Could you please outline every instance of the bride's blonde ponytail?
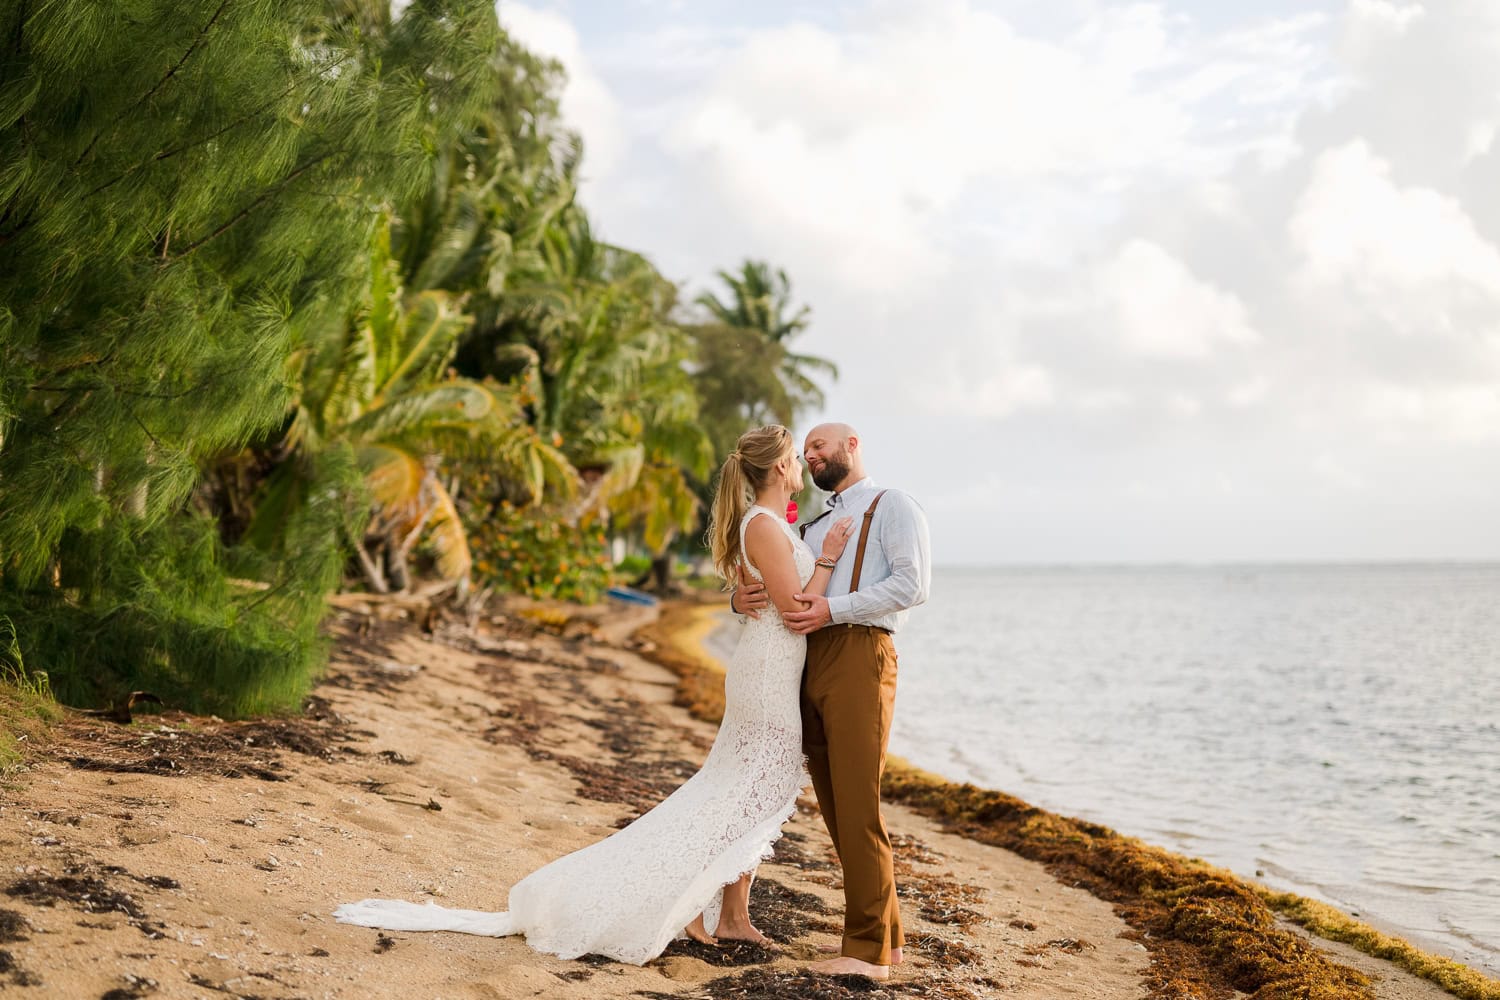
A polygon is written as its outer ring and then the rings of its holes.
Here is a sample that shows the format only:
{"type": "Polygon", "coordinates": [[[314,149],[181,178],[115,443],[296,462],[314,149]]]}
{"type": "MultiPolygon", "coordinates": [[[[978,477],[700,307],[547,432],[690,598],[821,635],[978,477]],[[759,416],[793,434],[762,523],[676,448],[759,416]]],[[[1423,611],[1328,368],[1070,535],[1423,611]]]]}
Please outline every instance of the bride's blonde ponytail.
{"type": "Polygon", "coordinates": [[[765,486],[775,465],[791,452],[792,442],[790,431],[779,425],[768,425],[743,433],[721,468],[711,509],[707,537],[715,568],[724,579],[732,584],[738,580],[737,565],[742,557],[740,523],[755,492],[765,486]]]}

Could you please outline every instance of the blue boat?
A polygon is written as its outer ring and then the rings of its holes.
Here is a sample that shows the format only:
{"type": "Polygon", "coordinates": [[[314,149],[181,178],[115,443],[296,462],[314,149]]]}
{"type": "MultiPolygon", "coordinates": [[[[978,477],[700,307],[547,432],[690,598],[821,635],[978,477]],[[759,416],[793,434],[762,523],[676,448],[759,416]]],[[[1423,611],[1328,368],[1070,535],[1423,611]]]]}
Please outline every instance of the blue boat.
{"type": "Polygon", "coordinates": [[[655,606],[658,602],[657,598],[645,593],[626,587],[611,587],[606,592],[607,597],[627,603],[649,606],[655,606]]]}

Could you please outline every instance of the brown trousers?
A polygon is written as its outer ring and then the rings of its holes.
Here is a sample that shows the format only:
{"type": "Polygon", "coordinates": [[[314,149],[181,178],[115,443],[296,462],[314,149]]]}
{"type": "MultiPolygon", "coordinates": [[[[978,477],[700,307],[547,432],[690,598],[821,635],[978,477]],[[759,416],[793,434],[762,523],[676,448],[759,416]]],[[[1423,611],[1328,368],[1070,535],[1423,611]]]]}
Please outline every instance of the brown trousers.
{"type": "Polygon", "coordinates": [[[876,964],[889,964],[891,948],[905,946],[893,876],[891,843],[880,811],[880,784],[892,722],[897,676],[897,657],[889,634],[867,626],[834,624],[809,634],[801,698],[803,743],[820,809],[843,868],[846,905],[842,954],[876,964]]]}

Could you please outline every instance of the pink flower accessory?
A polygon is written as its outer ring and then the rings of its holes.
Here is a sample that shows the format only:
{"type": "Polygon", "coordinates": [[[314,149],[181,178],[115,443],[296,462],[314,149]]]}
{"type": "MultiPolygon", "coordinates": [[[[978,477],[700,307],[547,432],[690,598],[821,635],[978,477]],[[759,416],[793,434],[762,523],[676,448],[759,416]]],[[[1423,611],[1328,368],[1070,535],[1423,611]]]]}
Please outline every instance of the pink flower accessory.
{"type": "Polygon", "coordinates": [[[798,510],[798,506],[794,499],[788,502],[785,515],[786,519],[789,524],[795,524],[797,520],[798,510]]]}

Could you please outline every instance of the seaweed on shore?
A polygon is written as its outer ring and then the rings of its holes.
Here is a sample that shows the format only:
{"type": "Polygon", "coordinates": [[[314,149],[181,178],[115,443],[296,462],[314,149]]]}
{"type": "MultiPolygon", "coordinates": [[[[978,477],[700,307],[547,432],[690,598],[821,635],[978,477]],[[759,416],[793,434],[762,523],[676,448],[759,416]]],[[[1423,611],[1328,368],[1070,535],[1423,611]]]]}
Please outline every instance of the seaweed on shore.
{"type": "Polygon", "coordinates": [[[652,960],[648,965],[654,966],[666,959],[677,957],[693,958],[715,967],[735,967],[766,964],[778,958],[778,951],[774,948],[747,941],[721,941],[714,946],[689,939],[679,939],[671,942],[658,958],[652,960]]]}
{"type": "MultiPolygon", "coordinates": [[[[283,752],[329,761],[343,755],[359,753],[348,745],[372,734],[355,728],[322,697],[310,694],[303,702],[303,714],[295,717],[267,717],[231,722],[172,710],[126,726],[95,717],[76,717],[58,728],[59,758],[77,769],[113,773],[155,774],[174,777],[204,775],[234,778],[251,777],[266,781],[283,781],[289,777],[281,756],[283,752]]],[[[374,655],[369,639],[358,639],[352,629],[346,629],[346,660],[355,665],[353,674],[336,672],[324,682],[353,688],[359,683],[353,678],[369,676],[371,686],[385,688],[399,681],[378,665],[389,662],[374,655]]]]}
{"type": "Polygon", "coordinates": [[[557,673],[533,678],[537,687],[558,692],[569,706],[592,708],[598,715],[580,721],[597,733],[598,754],[588,757],[559,752],[554,747],[563,717],[534,696],[510,698],[505,706],[490,711],[493,722],[482,734],[488,741],[516,746],[535,760],[559,764],[571,773],[576,783],[576,794],[582,798],[622,805],[628,809],[614,823],[622,828],[666,798],[698,769],[695,763],[652,749],[646,736],[651,730],[638,724],[646,707],[640,700],[620,695],[606,699],[590,690],[577,671],[599,672],[588,657],[558,657],[524,644],[518,649],[506,649],[526,655],[527,661],[564,668],[557,673]]]}
{"type": "Polygon", "coordinates": [[[942,858],[916,838],[907,836],[891,837],[893,848],[893,867],[897,877],[896,888],[898,896],[903,902],[915,905],[919,916],[933,924],[955,926],[964,933],[985,919],[984,915],[965,904],[980,902],[985,891],[976,886],[952,880],[950,871],[939,874],[916,869],[913,862],[931,866],[942,858]]]}
{"type": "Polygon", "coordinates": [[[149,920],[145,911],[132,896],[113,887],[103,875],[123,874],[153,888],[178,888],[176,881],[165,877],[138,877],[117,866],[106,867],[97,874],[80,865],[68,867],[62,876],[42,874],[22,876],[4,889],[6,895],[38,906],[53,906],[62,901],[88,913],[118,912],[124,914],[130,924],[152,939],[164,937],[164,926],[149,920]]]}
{"type": "Polygon", "coordinates": [[[772,859],[774,863],[795,867],[805,872],[810,871],[827,873],[840,871],[838,864],[826,856],[815,856],[806,849],[806,837],[794,830],[788,829],[783,831],[783,836],[774,846],[772,859]]]}
{"type": "Polygon", "coordinates": [[[896,874],[912,874],[914,864],[934,866],[944,859],[944,855],[936,851],[916,837],[897,833],[889,836],[893,852],[896,874]]]}
{"type": "Polygon", "coordinates": [[[0,943],[9,943],[28,940],[29,925],[23,916],[17,911],[6,909],[0,909],[0,943]]]}
{"type": "MultiPolygon", "coordinates": [[[[20,966],[12,953],[7,950],[0,949],[0,975],[9,975],[9,984],[23,987],[42,986],[43,982],[40,977],[20,966]]],[[[0,984],[2,990],[4,984],[0,984]]]]}
{"type": "Polygon", "coordinates": [[[337,717],[281,719],[276,718],[242,722],[227,722],[173,713],[165,717],[177,726],[160,725],[147,729],[90,722],[72,723],[64,733],[69,747],[59,757],[76,769],[117,773],[140,773],[179,776],[210,774],[228,778],[251,777],[267,781],[286,781],[286,769],[280,757],[281,750],[325,760],[333,760],[341,745],[356,738],[337,717]]]}
{"type": "Polygon", "coordinates": [[[926,976],[919,980],[891,980],[880,982],[856,975],[822,976],[804,970],[788,971],[754,968],[738,974],[714,979],[689,992],[669,994],[652,991],[638,991],[635,995],[656,1000],[811,1000],[892,1000],[896,998],[917,997],[929,1000],[981,1000],[1004,988],[1003,984],[991,978],[942,975],[926,976]]]}
{"type": "Polygon", "coordinates": [[[142,1000],[156,992],[159,984],[153,979],[134,975],[125,975],[126,986],[113,988],[101,995],[100,1000],[142,1000]]]}
{"type": "Polygon", "coordinates": [[[752,921],[758,929],[775,941],[792,942],[813,932],[840,933],[842,926],[830,917],[835,912],[814,894],[791,888],[772,878],[760,877],[755,880],[750,896],[750,908],[752,921]]]}
{"type": "Polygon", "coordinates": [[[1262,897],[1271,909],[1319,936],[1350,945],[1365,953],[1390,962],[1415,975],[1433,982],[1463,1000],[1500,1000],[1500,983],[1456,961],[1424,953],[1404,941],[1384,934],[1364,923],[1350,917],[1331,906],[1288,893],[1261,892],[1262,897]]]}
{"type": "Polygon", "coordinates": [[[982,955],[970,946],[955,938],[946,938],[937,934],[921,933],[908,936],[906,944],[907,949],[923,956],[940,968],[945,969],[982,964],[982,955]]]}

